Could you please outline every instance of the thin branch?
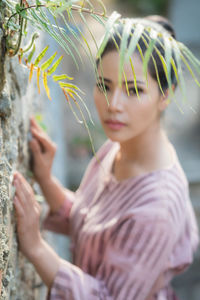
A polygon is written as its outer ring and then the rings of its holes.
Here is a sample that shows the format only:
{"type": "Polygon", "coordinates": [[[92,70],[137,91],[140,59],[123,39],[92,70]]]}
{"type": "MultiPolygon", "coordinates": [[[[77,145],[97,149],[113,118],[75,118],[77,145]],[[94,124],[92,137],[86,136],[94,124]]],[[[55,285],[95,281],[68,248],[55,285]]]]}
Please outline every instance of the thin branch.
{"type": "MultiPolygon", "coordinates": [[[[83,12],[88,14],[92,14],[107,18],[109,17],[107,16],[106,16],[104,12],[102,13],[93,11],[92,9],[85,8],[80,6],[74,5],[71,6],[71,10],[72,10],[80,12],[83,12]]],[[[47,8],[49,7],[43,4],[39,5],[32,5],[28,7],[25,7],[20,10],[20,12],[26,11],[26,10],[34,8],[43,7],[47,8]]],[[[7,22],[7,27],[11,19],[12,18],[19,14],[17,11],[16,13],[15,13],[9,17],[8,21],[7,22]]],[[[56,5],[52,5],[51,7],[55,7],[59,8],[61,6],[56,5]]]]}

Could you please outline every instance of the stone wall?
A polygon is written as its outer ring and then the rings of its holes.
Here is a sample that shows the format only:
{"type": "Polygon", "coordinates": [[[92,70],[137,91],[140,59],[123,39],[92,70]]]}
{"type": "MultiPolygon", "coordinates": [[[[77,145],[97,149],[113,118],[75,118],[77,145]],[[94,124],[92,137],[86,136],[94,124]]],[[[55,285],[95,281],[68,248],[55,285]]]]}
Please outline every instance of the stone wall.
{"type": "MultiPolygon", "coordinates": [[[[27,143],[29,123],[29,115],[34,109],[33,101],[35,94],[33,85],[27,88],[28,84],[28,71],[20,65],[17,58],[10,58],[5,55],[5,40],[3,36],[3,32],[0,28],[0,269],[2,272],[2,283],[1,300],[10,300],[14,299],[27,300],[35,299],[34,295],[35,293],[34,288],[37,284],[37,279],[33,268],[19,252],[16,237],[15,219],[13,207],[13,198],[14,190],[12,186],[13,172],[17,169],[28,179],[29,159],[29,153],[27,143]]],[[[0,25],[2,20],[3,8],[0,6],[0,25]]]]}

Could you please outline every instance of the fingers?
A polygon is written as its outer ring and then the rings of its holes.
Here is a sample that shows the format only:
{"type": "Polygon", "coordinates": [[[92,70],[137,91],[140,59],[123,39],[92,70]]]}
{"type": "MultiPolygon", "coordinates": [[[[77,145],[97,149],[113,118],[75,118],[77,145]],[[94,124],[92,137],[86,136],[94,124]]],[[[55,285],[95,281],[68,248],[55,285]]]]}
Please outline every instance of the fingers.
{"type": "Polygon", "coordinates": [[[56,149],[56,146],[43,131],[39,131],[34,128],[32,128],[31,131],[33,136],[41,145],[44,151],[50,151],[55,153],[56,149]]]}
{"type": "Polygon", "coordinates": [[[31,132],[34,138],[38,140],[42,145],[43,147],[48,148],[51,144],[51,142],[47,135],[42,131],[38,131],[37,129],[33,128],[31,128],[31,132]]]}
{"type": "Polygon", "coordinates": [[[56,149],[56,145],[55,145],[44,131],[37,123],[33,117],[30,120],[30,125],[31,125],[30,129],[33,137],[37,140],[38,140],[39,144],[41,144],[42,147],[44,151],[50,151],[55,153],[56,149]]]}
{"type": "Polygon", "coordinates": [[[14,204],[16,211],[17,218],[18,217],[23,217],[25,216],[25,212],[24,211],[23,206],[20,202],[19,198],[15,195],[14,200],[14,204]]]}
{"type": "Polygon", "coordinates": [[[44,131],[42,129],[38,124],[33,116],[30,118],[30,122],[31,128],[33,125],[33,127],[38,129],[39,130],[44,131]]]}
{"type": "Polygon", "coordinates": [[[36,139],[34,138],[33,137],[29,143],[29,145],[32,151],[34,157],[38,156],[36,157],[40,159],[42,158],[42,152],[43,152],[40,145],[36,139]]]}
{"type": "Polygon", "coordinates": [[[19,202],[25,211],[27,211],[33,206],[35,201],[34,199],[34,195],[31,187],[25,179],[21,174],[17,172],[17,173],[14,174],[14,184],[16,188],[16,195],[19,201],[19,202]]]}

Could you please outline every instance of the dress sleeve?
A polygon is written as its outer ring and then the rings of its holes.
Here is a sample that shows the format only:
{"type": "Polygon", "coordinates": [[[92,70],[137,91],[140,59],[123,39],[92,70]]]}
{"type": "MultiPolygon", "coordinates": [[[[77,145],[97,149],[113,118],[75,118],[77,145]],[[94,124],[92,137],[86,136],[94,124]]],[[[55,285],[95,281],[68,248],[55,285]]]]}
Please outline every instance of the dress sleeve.
{"type": "Polygon", "coordinates": [[[169,258],[176,240],[176,230],[168,220],[155,219],[150,221],[130,218],[121,221],[118,225],[107,243],[106,249],[101,263],[94,277],[84,272],[79,268],[66,261],[62,261],[60,268],[56,276],[50,292],[50,300],[107,300],[150,300],[154,293],[162,287],[162,283],[156,288],[159,279],[166,270],[169,258]]]}
{"type": "Polygon", "coordinates": [[[72,206],[75,199],[75,193],[70,191],[66,189],[66,196],[65,200],[63,204],[59,209],[58,211],[53,213],[49,211],[46,217],[43,222],[43,228],[54,232],[63,234],[68,235],[69,233],[69,217],[72,206]]]}

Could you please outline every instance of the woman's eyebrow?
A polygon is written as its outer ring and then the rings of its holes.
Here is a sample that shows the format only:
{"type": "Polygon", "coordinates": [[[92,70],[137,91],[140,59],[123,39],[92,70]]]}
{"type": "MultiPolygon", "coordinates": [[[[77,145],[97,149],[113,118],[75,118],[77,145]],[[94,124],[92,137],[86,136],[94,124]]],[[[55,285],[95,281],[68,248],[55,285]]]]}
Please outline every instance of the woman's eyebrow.
{"type": "MultiPolygon", "coordinates": [[[[112,83],[112,81],[110,79],[99,76],[98,79],[103,82],[112,83]]],[[[145,82],[140,80],[136,80],[136,83],[136,84],[140,84],[145,85],[146,83],[145,82]]],[[[132,80],[127,80],[127,84],[135,84],[135,82],[132,80]]],[[[123,80],[123,84],[126,84],[125,80],[124,82],[123,80]]]]}
{"type": "MultiPolygon", "coordinates": [[[[127,84],[125,83],[130,84],[135,84],[135,82],[131,80],[126,80],[128,81],[123,81],[123,84],[127,84]]],[[[136,84],[140,84],[145,85],[146,83],[145,82],[140,80],[136,80],[136,84]]]]}
{"type": "Polygon", "coordinates": [[[104,81],[109,83],[113,82],[111,80],[103,77],[103,78],[100,76],[97,78],[102,81],[104,81]]]}

